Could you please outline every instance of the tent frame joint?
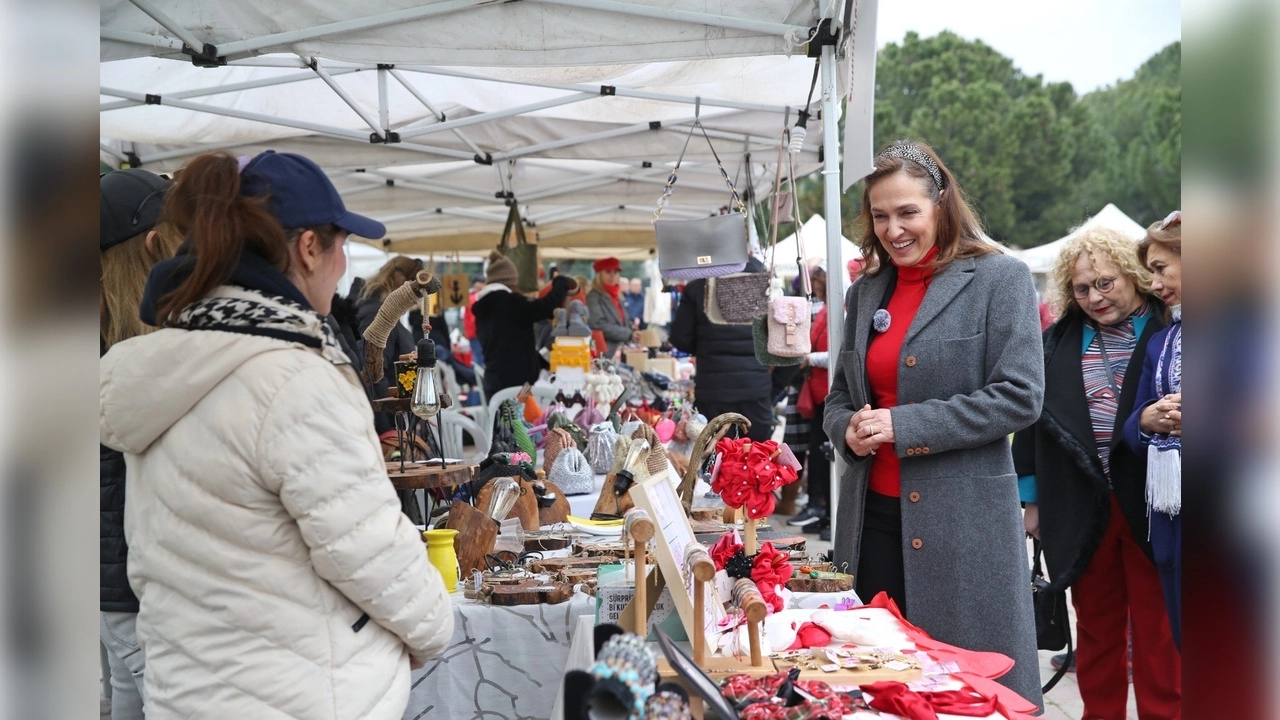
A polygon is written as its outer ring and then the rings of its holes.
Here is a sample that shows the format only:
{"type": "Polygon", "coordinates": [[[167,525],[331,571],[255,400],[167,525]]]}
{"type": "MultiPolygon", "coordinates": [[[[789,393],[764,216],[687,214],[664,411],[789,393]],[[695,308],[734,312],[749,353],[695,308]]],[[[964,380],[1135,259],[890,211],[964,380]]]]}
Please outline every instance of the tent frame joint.
{"type": "Polygon", "coordinates": [[[473,159],[475,163],[483,165],[492,166],[493,164],[493,158],[491,153],[485,152],[483,156],[477,153],[473,159]]]}
{"type": "Polygon", "coordinates": [[[616,96],[616,86],[610,85],[602,85],[600,88],[600,96],[616,96]]]}
{"type": "Polygon", "coordinates": [[[807,57],[814,58],[820,58],[823,46],[838,46],[840,38],[839,33],[834,27],[831,19],[822,19],[817,26],[811,29],[808,44],[807,57]]]}
{"type": "Polygon", "coordinates": [[[399,132],[387,131],[384,133],[370,133],[369,140],[370,144],[397,144],[401,142],[399,132]]]}
{"type": "Polygon", "coordinates": [[[146,94],[144,100],[145,98],[145,104],[150,105],[162,105],[162,100],[161,95],[157,94],[146,94]]]}
{"type": "Polygon", "coordinates": [[[220,56],[215,45],[206,42],[198,52],[189,45],[184,43],[181,52],[190,56],[192,64],[197,67],[206,68],[214,68],[227,65],[227,61],[225,56],[220,56]]]}

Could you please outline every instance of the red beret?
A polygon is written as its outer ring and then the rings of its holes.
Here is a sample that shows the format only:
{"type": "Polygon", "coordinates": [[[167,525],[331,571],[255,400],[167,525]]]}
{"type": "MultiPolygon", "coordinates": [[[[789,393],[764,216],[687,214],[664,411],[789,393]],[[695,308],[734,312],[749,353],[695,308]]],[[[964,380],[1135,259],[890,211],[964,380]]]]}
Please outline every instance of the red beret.
{"type": "Polygon", "coordinates": [[[607,257],[596,261],[592,267],[595,272],[612,271],[620,271],[621,269],[620,261],[614,257],[607,257]]]}

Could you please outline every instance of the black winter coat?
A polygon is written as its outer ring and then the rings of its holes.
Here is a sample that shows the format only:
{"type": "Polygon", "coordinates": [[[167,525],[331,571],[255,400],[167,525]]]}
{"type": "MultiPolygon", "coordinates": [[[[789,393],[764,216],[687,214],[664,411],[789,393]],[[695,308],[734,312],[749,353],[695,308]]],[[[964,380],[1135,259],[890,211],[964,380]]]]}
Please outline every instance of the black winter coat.
{"type": "Polygon", "coordinates": [[[1132,410],[1139,387],[1148,341],[1164,326],[1162,305],[1152,302],[1153,316],[1147,321],[1124,373],[1110,454],[1110,483],[1105,475],[1097,451],[1085,393],[1081,360],[1085,315],[1076,309],[1043,332],[1046,369],[1045,394],[1041,418],[1032,426],[1014,435],[1013,453],[1018,476],[1035,475],[1040,521],[1040,536],[1049,577],[1056,589],[1065,589],[1078,579],[1092,560],[1110,521],[1110,495],[1113,491],[1135,540],[1151,557],[1145,499],[1146,459],[1133,453],[1122,440],[1122,428],[1132,410]]]}
{"type": "Polygon", "coordinates": [[[553,280],[553,288],[544,296],[535,300],[507,290],[498,289],[485,293],[471,306],[475,316],[477,336],[481,344],[485,360],[483,381],[485,396],[490,399],[499,390],[537,381],[541,368],[541,359],[537,351],[534,325],[537,321],[551,318],[556,308],[562,307],[574,281],[562,275],[553,280]]]}
{"type": "MultiPolygon", "coordinates": [[[[696,357],[695,395],[699,402],[715,404],[744,401],[769,401],[771,394],[770,369],[756,361],[752,328],[747,325],[720,325],[711,323],[704,309],[706,280],[698,279],[687,284],[670,327],[669,340],[671,345],[696,357]]],[[[759,260],[750,258],[745,272],[760,272],[764,269],[759,260]]]]}
{"type": "Polygon", "coordinates": [[[100,444],[100,612],[139,612],[139,600],[132,590],[127,577],[127,547],[124,532],[125,488],[126,467],[123,454],[100,444]]]}

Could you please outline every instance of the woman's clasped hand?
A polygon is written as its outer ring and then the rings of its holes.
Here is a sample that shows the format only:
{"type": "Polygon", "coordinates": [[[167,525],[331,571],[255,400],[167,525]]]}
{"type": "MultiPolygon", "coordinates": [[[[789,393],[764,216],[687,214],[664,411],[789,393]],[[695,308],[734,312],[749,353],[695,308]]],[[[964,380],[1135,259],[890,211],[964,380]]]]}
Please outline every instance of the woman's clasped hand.
{"type": "Polygon", "coordinates": [[[853,453],[862,458],[874,453],[881,445],[887,443],[891,445],[895,442],[895,438],[891,410],[884,408],[873,409],[868,403],[851,417],[845,433],[845,442],[853,453]]]}

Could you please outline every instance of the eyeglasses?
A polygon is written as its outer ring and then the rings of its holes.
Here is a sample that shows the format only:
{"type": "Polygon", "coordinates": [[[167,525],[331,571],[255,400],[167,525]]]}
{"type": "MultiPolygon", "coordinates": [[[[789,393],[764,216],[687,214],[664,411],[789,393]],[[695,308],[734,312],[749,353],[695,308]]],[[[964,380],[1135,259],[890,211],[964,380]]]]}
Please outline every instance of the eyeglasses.
{"type": "Polygon", "coordinates": [[[1099,277],[1091,284],[1079,284],[1072,286],[1072,291],[1075,297],[1079,299],[1084,299],[1088,297],[1090,289],[1096,289],[1102,294],[1106,294],[1113,289],[1116,278],[1112,277],[1099,277]]]}

